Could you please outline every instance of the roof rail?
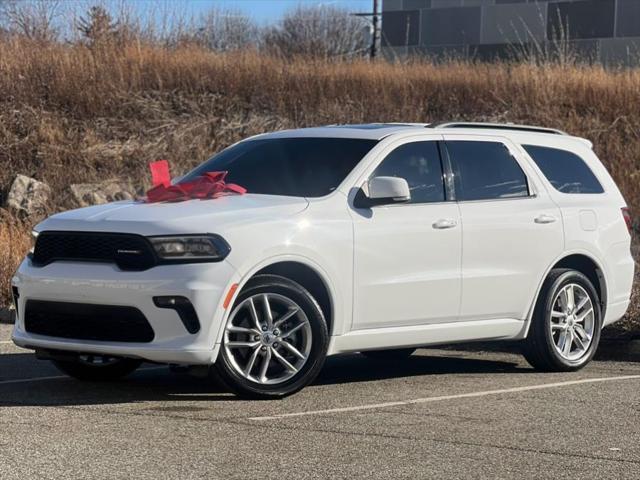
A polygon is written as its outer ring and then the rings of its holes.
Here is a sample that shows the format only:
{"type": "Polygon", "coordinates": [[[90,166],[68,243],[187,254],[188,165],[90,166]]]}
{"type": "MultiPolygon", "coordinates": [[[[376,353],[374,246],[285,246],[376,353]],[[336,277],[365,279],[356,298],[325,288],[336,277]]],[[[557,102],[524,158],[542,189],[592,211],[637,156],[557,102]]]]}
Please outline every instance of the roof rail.
{"type": "Polygon", "coordinates": [[[566,132],[556,129],[535,126],[521,125],[510,123],[495,123],[473,122],[443,122],[439,123],[428,124],[428,128],[465,128],[488,129],[524,131],[552,134],[564,135],[568,135],[566,132]]]}

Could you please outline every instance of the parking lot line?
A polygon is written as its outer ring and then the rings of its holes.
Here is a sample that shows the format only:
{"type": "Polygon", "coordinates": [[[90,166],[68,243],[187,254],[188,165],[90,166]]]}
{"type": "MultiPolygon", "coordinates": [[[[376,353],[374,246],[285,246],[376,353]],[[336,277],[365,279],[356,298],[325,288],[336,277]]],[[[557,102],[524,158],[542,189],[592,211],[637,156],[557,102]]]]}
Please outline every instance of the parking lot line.
{"type": "Polygon", "coordinates": [[[268,416],[250,417],[249,420],[258,421],[274,420],[286,418],[316,415],[350,412],[385,408],[450,400],[513,393],[555,388],[559,387],[585,384],[640,379],[640,375],[629,375],[623,376],[592,378],[569,381],[533,385],[503,389],[474,392],[460,394],[429,397],[408,400],[356,406],[327,409],[285,413],[268,416]]]}

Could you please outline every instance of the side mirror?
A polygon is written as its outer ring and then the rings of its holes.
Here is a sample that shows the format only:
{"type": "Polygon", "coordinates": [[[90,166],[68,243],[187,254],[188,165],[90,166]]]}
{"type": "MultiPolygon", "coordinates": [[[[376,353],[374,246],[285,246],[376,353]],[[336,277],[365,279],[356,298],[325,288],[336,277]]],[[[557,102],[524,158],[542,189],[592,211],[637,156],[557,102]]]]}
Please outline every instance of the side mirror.
{"type": "Polygon", "coordinates": [[[395,177],[382,176],[372,178],[368,183],[368,189],[369,193],[367,194],[361,189],[357,195],[354,204],[357,208],[368,208],[372,206],[408,202],[411,198],[409,187],[406,179],[395,177]]]}

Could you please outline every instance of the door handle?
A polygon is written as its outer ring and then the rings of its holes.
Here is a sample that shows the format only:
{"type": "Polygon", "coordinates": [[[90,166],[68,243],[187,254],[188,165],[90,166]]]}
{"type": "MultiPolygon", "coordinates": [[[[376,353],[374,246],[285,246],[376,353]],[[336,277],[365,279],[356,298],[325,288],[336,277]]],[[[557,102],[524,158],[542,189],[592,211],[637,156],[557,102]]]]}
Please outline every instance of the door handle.
{"type": "Polygon", "coordinates": [[[453,228],[457,225],[457,221],[452,219],[440,219],[435,222],[432,225],[434,229],[446,229],[453,228]]]}
{"type": "Polygon", "coordinates": [[[534,222],[538,224],[549,224],[554,222],[558,219],[556,217],[551,215],[545,214],[541,214],[534,219],[534,222]]]}

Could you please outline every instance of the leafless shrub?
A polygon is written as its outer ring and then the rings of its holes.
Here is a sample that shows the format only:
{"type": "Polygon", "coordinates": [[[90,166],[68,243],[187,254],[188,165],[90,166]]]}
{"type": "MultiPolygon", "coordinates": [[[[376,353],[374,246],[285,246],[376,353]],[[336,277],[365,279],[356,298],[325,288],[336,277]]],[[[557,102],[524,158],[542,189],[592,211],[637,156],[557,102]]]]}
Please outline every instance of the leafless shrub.
{"type": "Polygon", "coordinates": [[[367,49],[367,22],[350,14],[348,10],[331,6],[309,7],[300,6],[285,15],[278,25],[264,31],[264,44],[267,52],[288,58],[299,56],[324,58],[358,56],[364,54],[367,49]]]}

